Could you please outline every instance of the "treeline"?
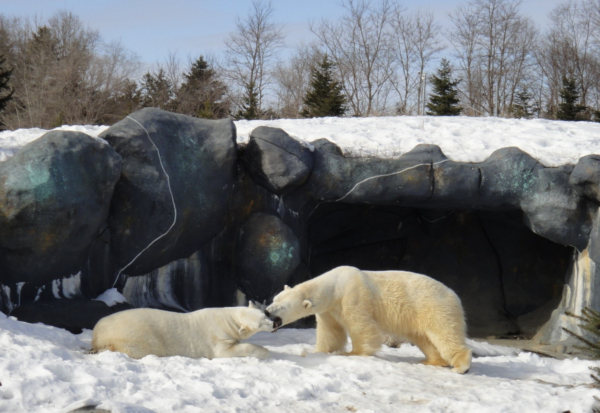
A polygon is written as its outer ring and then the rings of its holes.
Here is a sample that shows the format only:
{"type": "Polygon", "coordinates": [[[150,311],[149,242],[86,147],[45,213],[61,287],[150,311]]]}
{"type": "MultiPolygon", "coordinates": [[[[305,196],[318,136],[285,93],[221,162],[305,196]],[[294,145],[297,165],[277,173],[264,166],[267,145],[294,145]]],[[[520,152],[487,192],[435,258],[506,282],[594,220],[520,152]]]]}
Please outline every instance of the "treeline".
{"type": "Polygon", "coordinates": [[[392,0],[342,0],[344,12],[340,19],[310,22],[310,29],[317,39],[314,43],[297,47],[282,59],[285,43],[285,27],[275,21],[272,3],[256,0],[246,15],[237,18],[236,28],[226,39],[226,51],[220,56],[193,56],[184,62],[174,53],[144,73],[138,57],[118,43],[107,43],[71,12],[61,11],[44,22],[0,15],[0,126],[11,129],[30,127],[50,128],[64,124],[111,124],[139,108],[151,106],[204,118],[230,117],[249,119],[286,117],[457,114],[472,116],[535,117],[553,119],[600,120],[600,0],[571,0],[559,5],[550,13],[546,27],[542,29],[520,11],[520,0],[470,0],[451,12],[444,28],[427,9],[411,11],[392,0]],[[438,106],[451,101],[452,107],[438,106]]]}

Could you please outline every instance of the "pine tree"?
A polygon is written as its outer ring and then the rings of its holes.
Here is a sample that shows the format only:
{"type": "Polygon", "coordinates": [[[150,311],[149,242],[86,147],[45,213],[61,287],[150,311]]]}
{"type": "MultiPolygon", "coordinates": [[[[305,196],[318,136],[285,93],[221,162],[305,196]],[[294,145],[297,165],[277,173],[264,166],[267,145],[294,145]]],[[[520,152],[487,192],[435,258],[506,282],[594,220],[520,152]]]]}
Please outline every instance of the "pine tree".
{"type": "Polygon", "coordinates": [[[236,115],[236,119],[241,119],[252,120],[259,119],[260,115],[258,107],[258,92],[256,89],[254,82],[251,82],[246,85],[246,90],[244,95],[242,104],[239,110],[236,115]]]}
{"type": "Polygon", "coordinates": [[[430,95],[429,99],[427,115],[440,116],[456,116],[461,114],[463,108],[458,106],[459,100],[457,97],[458,92],[456,88],[460,81],[452,81],[452,71],[448,59],[442,59],[440,67],[437,71],[437,75],[434,75],[430,78],[433,85],[433,94],[430,95]]]}
{"type": "Polygon", "coordinates": [[[183,74],[185,79],[178,91],[175,104],[178,112],[201,118],[218,119],[223,118],[228,116],[230,111],[230,103],[227,97],[227,86],[217,78],[217,74],[210,66],[203,56],[200,56],[192,65],[189,72],[183,74]]]}
{"type": "Polygon", "coordinates": [[[559,93],[562,101],[559,105],[557,115],[557,119],[561,120],[572,121],[583,120],[582,114],[587,110],[586,106],[577,103],[580,97],[579,91],[575,79],[569,75],[569,77],[563,76],[562,82],[563,86],[559,93]]]}
{"type": "Polygon", "coordinates": [[[6,60],[4,55],[0,55],[0,113],[4,110],[8,103],[12,98],[15,91],[9,87],[8,84],[12,75],[13,69],[8,69],[4,67],[6,60]]]}
{"type": "Polygon", "coordinates": [[[533,114],[533,108],[530,103],[529,103],[533,96],[528,91],[527,87],[525,87],[515,94],[515,102],[513,106],[513,116],[516,118],[521,118],[530,119],[533,114]]]}
{"type": "Polygon", "coordinates": [[[171,110],[172,106],[173,88],[171,82],[167,77],[162,67],[155,75],[149,72],[148,72],[142,77],[141,84],[141,89],[142,93],[141,104],[142,107],[155,107],[166,110],[171,110]]]}
{"type": "Polygon", "coordinates": [[[346,110],[345,106],[346,100],[342,92],[342,88],[339,82],[334,79],[332,70],[333,65],[325,54],[318,67],[312,70],[310,88],[304,98],[304,107],[300,114],[306,118],[334,116],[342,116],[346,110]]]}

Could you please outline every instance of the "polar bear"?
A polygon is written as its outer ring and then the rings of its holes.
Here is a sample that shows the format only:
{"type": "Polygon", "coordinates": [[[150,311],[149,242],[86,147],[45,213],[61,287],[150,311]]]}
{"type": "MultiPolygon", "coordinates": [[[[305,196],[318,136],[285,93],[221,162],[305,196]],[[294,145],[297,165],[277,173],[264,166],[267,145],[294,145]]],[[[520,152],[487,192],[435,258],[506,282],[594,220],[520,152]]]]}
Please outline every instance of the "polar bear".
{"type": "Polygon", "coordinates": [[[103,318],[95,325],[92,335],[92,352],[107,350],[125,353],[136,360],[152,354],[160,357],[171,356],[182,356],[194,358],[204,357],[209,358],[248,357],[267,358],[268,350],[263,347],[248,343],[239,343],[259,331],[271,331],[274,327],[273,322],[250,302],[249,308],[241,307],[217,308],[203,309],[188,313],[175,313],[167,311],[146,308],[126,310],[103,318]]]}
{"type": "Polygon", "coordinates": [[[275,330],[281,326],[310,315],[317,315],[317,338],[315,351],[328,353],[344,350],[348,334],[352,341],[352,351],[345,355],[373,355],[380,347],[386,337],[400,337],[417,345],[426,357],[422,364],[440,366],[452,366],[455,373],[466,373],[470,368],[472,353],[466,345],[466,323],[460,299],[450,288],[427,276],[405,271],[362,271],[353,267],[341,266],[292,288],[288,286],[273,299],[273,303],[266,308],[266,313],[274,322],[275,330]]]}

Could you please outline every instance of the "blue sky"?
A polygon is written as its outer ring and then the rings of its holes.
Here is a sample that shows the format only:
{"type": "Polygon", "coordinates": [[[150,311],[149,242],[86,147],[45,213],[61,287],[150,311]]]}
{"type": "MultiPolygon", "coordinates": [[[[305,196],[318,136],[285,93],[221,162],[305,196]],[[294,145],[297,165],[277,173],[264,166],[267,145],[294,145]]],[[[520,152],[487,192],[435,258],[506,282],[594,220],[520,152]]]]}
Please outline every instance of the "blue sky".
{"type": "MultiPolygon", "coordinates": [[[[235,27],[236,16],[246,16],[252,0],[222,0],[216,1],[196,0],[0,0],[0,13],[9,16],[37,16],[46,19],[59,9],[73,12],[92,28],[98,30],[106,41],[120,40],[126,48],[138,54],[143,62],[150,64],[165,59],[170,52],[176,52],[183,57],[209,53],[218,54],[224,50],[224,40],[235,27]]],[[[339,0],[272,0],[275,11],[274,20],[285,25],[287,35],[286,44],[291,47],[303,41],[309,42],[314,39],[308,27],[308,21],[339,17],[343,12],[339,0]]],[[[412,0],[402,2],[411,11],[420,7],[432,9],[442,24],[447,23],[446,14],[460,4],[466,4],[466,0],[412,0]]],[[[563,0],[523,0],[522,12],[531,17],[541,26],[545,25],[547,13],[563,0]]]]}

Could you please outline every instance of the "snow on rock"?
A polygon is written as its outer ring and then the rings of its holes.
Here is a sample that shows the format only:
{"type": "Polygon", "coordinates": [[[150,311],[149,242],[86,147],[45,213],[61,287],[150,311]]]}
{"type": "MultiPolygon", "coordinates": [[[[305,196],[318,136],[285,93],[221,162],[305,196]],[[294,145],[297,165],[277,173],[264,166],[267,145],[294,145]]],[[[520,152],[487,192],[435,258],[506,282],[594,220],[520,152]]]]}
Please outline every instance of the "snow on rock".
{"type": "Polygon", "coordinates": [[[218,359],[213,360],[178,357],[161,358],[149,356],[137,361],[118,353],[87,354],[92,336],[89,330],[77,336],[53,327],[23,323],[0,315],[0,412],[64,412],[87,405],[95,405],[115,412],[237,412],[311,412],[315,411],[342,412],[452,412],[461,413],[516,412],[589,412],[598,391],[590,386],[589,367],[597,363],[575,359],[561,361],[483,343],[470,342],[476,353],[487,355],[474,358],[471,371],[463,376],[452,373],[448,369],[421,365],[422,353],[415,347],[406,343],[397,349],[385,347],[373,357],[347,357],[336,355],[314,354],[315,330],[284,329],[275,334],[259,333],[250,340],[270,349],[270,357],[264,361],[253,358],[218,359]]]}
{"type": "MultiPolygon", "coordinates": [[[[245,121],[235,121],[238,143],[248,142],[251,131],[260,126],[279,127],[310,148],[309,142],[324,138],[340,146],[347,155],[360,156],[397,157],[409,151],[419,144],[437,144],[450,159],[459,162],[482,162],[495,150],[516,145],[546,166],[557,166],[567,164],[575,164],[580,157],[600,152],[600,123],[556,121],[540,119],[527,120],[484,117],[435,117],[399,116],[394,117],[289,119],[245,121]]],[[[15,131],[0,132],[0,162],[10,157],[22,146],[48,132],[42,129],[19,129],[15,131]]],[[[96,137],[109,126],[70,126],[66,125],[56,129],[80,131],[96,137]]]]}
{"type": "MultiPolygon", "coordinates": [[[[36,128],[32,128],[30,129],[19,129],[12,131],[6,131],[0,132],[0,161],[4,161],[12,156],[23,146],[37,139],[49,131],[47,130],[36,128]]],[[[108,128],[108,126],[98,126],[92,125],[88,126],[70,125],[65,125],[54,129],[54,130],[67,131],[76,131],[85,133],[90,136],[95,137],[108,128]]]]}
{"type": "Polygon", "coordinates": [[[555,121],[538,119],[532,120],[495,118],[451,117],[426,117],[406,116],[401,117],[343,118],[319,118],[296,120],[285,119],[268,121],[236,121],[238,142],[246,142],[249,138],[249,133],[258,126],[280,127],[296,139],[311,142],[321,138],[325,138],[341,147],[346,155],[357,156],[397,157],[409,151],[419,144],[435,144],[440,146],[445,155],[455,162],[482,162],[494,151],[501,148],[515,146],[528,153],[546,166],[557,166],[565,164],[575,164],[580,157],[590,154],[600,152],[600,123],[555,121]]]}
{"type": "Polygon", "coordinates": [[[126,303],[127,299],[115,288],[112,288],[107,290],[94,299],[97,301],[103,301],[107,306],[111,307],[117,304],[126,303]]]}

